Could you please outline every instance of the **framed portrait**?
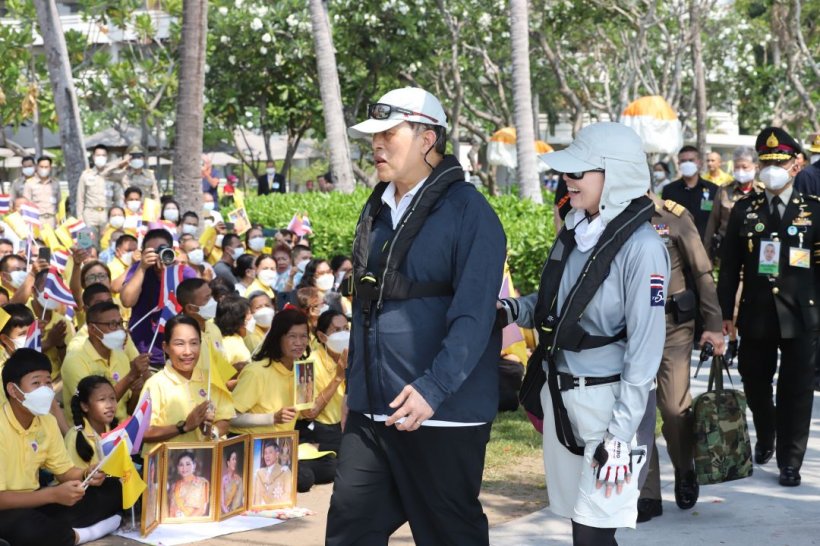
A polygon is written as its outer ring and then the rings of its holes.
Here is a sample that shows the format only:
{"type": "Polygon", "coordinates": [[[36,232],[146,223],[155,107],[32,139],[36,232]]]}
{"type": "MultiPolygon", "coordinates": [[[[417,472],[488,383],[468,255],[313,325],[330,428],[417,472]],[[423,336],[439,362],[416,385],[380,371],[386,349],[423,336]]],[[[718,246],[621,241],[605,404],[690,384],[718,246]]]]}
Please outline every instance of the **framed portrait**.
{"type": "Polygon", "coordinates": [[[249,510],[260,510],[295,506],[296,502],[298,463],[298,431],[288,431],[261,435],[255,435],[251,437],[252,452],[249,467],[251,474],[249,478],[249,510]]]}
{"type": "Polygon", "coordinates": [[[144,460],[143,475],[143,480],[146,484],[146,489],[143,495],[142,511],[141,516],[141,535],[144,537],[151,533],[159,524],[160,520],[160,506],[162,490],[161,486],[164,482],[162,474],[164,467],[164,457],[165,453],[164,444],[159,444],[152,449],[144,460]]]}
{"type": "Polygon", "coordinates": [[[314,361],[309,360],[297,361],[294,364],[294,407],[298,410],[304,410],[309,409],[313,406],[315,397],[315,376],[314,361]]]}
{"type": "Polygon", "coordinates": [[[251,228],[251,223],[244,206],[227,213],[228,220],[234,224],[234,231],[236,234],[241,236],[251,228]]]}
{"type": "Polygon", "coordinates": [[[217,489],[217,519],[222,520],[240,514],[246,510],[248,501],[246,484],[247,478],[249,437],[244,435],[235,438],[219,442],[218,446],[217,489]]]}
{"type": "Polygon", "coordinates": [[[182,523],[212,521],[216,518],[216,467],[218,463],[217,443],[166,443],[163,496],[161,504],[161,523],[182,523]]]}

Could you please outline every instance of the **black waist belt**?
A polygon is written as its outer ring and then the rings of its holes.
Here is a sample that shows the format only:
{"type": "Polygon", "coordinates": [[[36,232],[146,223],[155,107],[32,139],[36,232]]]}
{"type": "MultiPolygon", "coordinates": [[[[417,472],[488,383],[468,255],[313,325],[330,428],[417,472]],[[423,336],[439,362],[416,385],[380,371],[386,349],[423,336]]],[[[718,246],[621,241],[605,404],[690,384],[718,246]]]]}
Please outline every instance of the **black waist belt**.
{"type": "Polygon", "coordinates": [[[621,378],[620,374],[604,377],[588,377],[582,378],[576,377],[568,373],[560,372],[558,374],[558,379],[561,393],[567,391],[580,387],[580,379],[584,379],[585,386],[596,386],[618,382],[619,382],[621,378]]]}

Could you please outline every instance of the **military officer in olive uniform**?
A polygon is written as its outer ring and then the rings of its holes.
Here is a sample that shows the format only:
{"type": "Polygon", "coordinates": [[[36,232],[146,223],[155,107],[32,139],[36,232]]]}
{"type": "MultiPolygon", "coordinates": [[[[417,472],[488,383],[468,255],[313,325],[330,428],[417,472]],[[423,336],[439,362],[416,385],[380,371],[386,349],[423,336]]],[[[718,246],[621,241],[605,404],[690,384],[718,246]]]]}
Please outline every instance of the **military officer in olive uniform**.
{"type": "Polygon", "coordinates": [[[724,332],[731,330],[735,299],[742,269],[744,274],[737,326],[741,338],[739,350],[739,370],[756,429],[755,462],[765,465],[775,452],[782,486],[797,486],[801,482],[800,471],[807,444],[812,408],[815,349],[820,320],[818,281],[820,277],[820,228],[812,222],[820,221],[820,200],[816,197],[802,194],[793,188],[793,180],[798,168],[795,158],[800,146],[790,135],[780,128],[768,127],[759,134],[755,145],[761,165],[760,178],[765,187],[765,192],[740,199],[732,210],[723,246],[718,291],[724,322],[724,332]],[[772,396],[772,381],[777,368],[778,348],[781,354],[775,405],[772,396]]]}
{"type": "MultiPolygon", "coordinates": [[[[724,342],[720,309],[715,284],[711,275],[712,266],[690,212],[681,205],[671,200],[662,201],[657,196],[650,194],[657,206],[651,222],[666,245],[670,260],[670,276],[666,309],[666,337],[663,355],[657,376],[657,405],[663,418],[663,432],[669,455],[675,469],[675,496],[677,505],[682,509],[692,509],[698,498],[699,490],[694,470],[694,443],[689,375],[691,352],[694,339],[694,319],[699,310],[704,326],[704,331],[699,341],[703,344],[708,342],[714,345],[716,354],[722,354],[724,342]]],[[[654,447],[650,462],[650,468],[638,502],[638,522],[643,522],[662,514],[660,477],[657,448],[654,447]]]]}
{"type": "Polygon", "coordinates": [[[159,192],[155,176],[151,169],[146,168],[145,159],[145,151],[139,144],[132,144],[127,149],[127,155],[120,164],[121,170],[117,174],[124,192],[130,187],[138,187],[143,192],[143,196],[150,199],[159,200],[159,192]]]}

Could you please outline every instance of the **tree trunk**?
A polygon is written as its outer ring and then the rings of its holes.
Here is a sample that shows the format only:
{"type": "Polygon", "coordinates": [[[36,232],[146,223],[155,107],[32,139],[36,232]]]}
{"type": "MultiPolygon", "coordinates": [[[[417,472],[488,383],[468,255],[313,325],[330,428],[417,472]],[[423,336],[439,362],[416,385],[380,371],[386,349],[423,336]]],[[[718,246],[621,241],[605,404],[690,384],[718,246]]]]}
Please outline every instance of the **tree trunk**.
{"type": "Polygon", "coordinates": [[[696,129],[697,147],[702,157],[705,157],[706,139],[706,122],[707,104],[706,85],[703,61],[703,57],[701,35],[701,25],[700,12],[697,0],[690,0],[690,21],[692,36],[692,54],[695,77],[696,105],[696,129]]]}
{"type": "MultiPolygon", "coordinates": [[[[54,0],[34,0],[40,31],[43,41],[49,75],[53,91],[55,107],[59,124],[59,132],[64,159],[65,175],[69,188],[69,195],[76,195],[77,184],[81,174],[87,167],[86,155],[78,105],[64,33],[54,0]]],[[[75,210],[76,203],[71,199],[70,208],[72,215],[75,210]]]]}
{"type": "Polygon", "coordinates": [[[534,145],[535,140],[531,90],[529,51],[528,0],[510,0],[510,13],[514,110],[514,118],[517,136],[516,145],[518,164],[517,171],[520,197],[530,199],[540,205],[543,201],[536,164],[537,160],[534,145]]]}
{"type": "Polygon", "coordinates": [[[330,25],[324,2],[320,0],[309,1],[320,91],[322,100],[326,134],[330,152],[330,165],[336,189],[344,193],[352,193],[355,187],[355,182],[351,165],[349,146],[342,104],[340,87],[330,25]]]}
{"type": "Polygon", "coordinates": [[[179,203],[184,203],[185,210],[192,210],[199,213],[202,207],[201,166],[202,143],[203,137],[205,61],[207,26],[207,0],[183,0],[181,39],[179,51],[179,88],[176,107],[176,124],[173,167],[174,183],[174,196],[179,203]]]}

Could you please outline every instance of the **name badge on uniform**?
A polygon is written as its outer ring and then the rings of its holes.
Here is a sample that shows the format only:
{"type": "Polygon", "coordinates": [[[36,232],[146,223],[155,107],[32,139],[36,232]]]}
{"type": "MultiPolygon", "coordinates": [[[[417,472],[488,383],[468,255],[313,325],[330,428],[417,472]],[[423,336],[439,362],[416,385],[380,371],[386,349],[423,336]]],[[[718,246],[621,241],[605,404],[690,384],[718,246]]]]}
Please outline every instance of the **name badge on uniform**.
{"type": "Polygon", "coordinates": [[[714,202],[710,198],[708,190],[704,190],[702,196],[700,207],[701,211],[712,211],[714,202]]]}
{"type": "Polygon", "coordinates": [[[278,182],[274,182],[272,185],[272,189],[277,190],[280,188],[280,184],[278,182]]]}
{"type": "Polygon", "coordinates": [[[760,244],[758,271],[759,274],[764,275],[779,276],[779,271],[780,241],[776,241],[769,239],[763,239],[760,244]]]}
{"type": "Polygon", "coordinates": [[[792,267],[806,268],[806,269],[810,268],[810,249],[791,247],[789,249],[789,262],[792,267]]]}

